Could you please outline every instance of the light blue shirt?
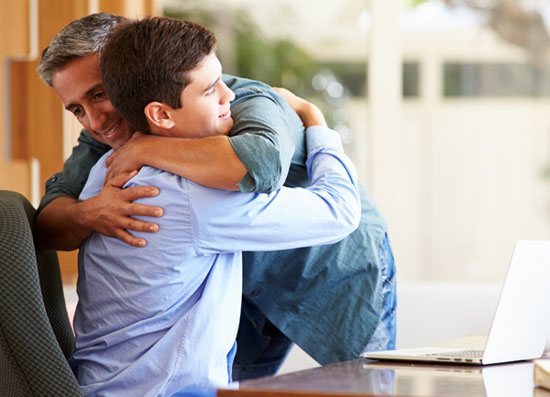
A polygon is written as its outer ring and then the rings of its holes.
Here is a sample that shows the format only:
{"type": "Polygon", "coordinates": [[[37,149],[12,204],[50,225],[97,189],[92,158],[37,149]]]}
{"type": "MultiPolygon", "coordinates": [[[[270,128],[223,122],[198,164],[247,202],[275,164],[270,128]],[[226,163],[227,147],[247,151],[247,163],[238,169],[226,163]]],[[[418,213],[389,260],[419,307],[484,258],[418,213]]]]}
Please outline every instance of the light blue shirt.
{"type": "MultiPolygon", "coordinates": [[[[235,359],[241,366],[251,365],[264,351],[270,339],[262,332],[267,319],[286,336],[321,364],[353,359],[362,353],[378,325],[383,311],[382,298],[382,270],[387,225],[381,213],[366,191],[360,187],[362,217],[359,227],[344,239],[335,244],[276,251],[243,252],[243,297],[237,342],[239,347],[235,359]]],[[[223,79],[236,96],[230,107],[235,122],[229,137],[233,149],[247,168],[247,174],[239,184],[241,191],[274,191],[283,184],[290,187],[306,187],[310,185],[305,164],[306,154],[305,134],[302,122],[280,95],[263,83],[224,74],[223,79]]],[[[62,171],[52,176],[46,183],[46,192],[39,206],[39,212],[54,199],[67,196],[77,199],[84,186],[91,168],[110,147],[94,140],[87,131],[83,130],[70,157],[65,163],[62,171]]]]}
{"type": "MultiPolygon", "coordinates": [[[[307,189],[284,188],[269,194],[232,192],[207,188],[178,176],[150,167],[143,168],[126,186],[158,186],[161,192],[157,197],[138,200],[143,203],[163,207],[164,215],[159,221],[159,232],[155,234],[134,233],[146,237],[148,244],[145,248],[132,248],[118,239],[93,233],[82,246],[79,255],[78,305],[75,316],[76,349],[71,361],[85,395],[120,396],[146,396],[171,395],[187,387],[214,387],[228,384],[228,370],[233,352],[240,311],[242,280],[241,251],[276,250],[336,242],[354,230],[359,223],[361,207],[355,168],[343,153],[338,134],[325,128],[311,127],[306,134],[308,153],[307,167],[313,184],[307,189]]],[[[84,200],[100,193],[104,178],[106,153],[94,167],[80,196],[84,200]]]]}

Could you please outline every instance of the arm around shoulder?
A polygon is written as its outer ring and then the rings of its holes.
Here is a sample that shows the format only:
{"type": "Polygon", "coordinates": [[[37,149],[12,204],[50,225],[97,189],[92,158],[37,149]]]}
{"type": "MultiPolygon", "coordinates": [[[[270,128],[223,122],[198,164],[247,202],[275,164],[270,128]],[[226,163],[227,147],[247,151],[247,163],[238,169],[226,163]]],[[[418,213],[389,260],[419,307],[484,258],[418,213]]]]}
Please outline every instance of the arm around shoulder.
{"type": "Polygon", "coordinates": [[[234,151],[226,136],[215,136],[196,139],[188,139],[165,137],[136,133],[130,140],[111,154],[106,163],[109,168],[105,179],[109,180],[123,173],[139,169],[147,165],[178,175],[207,187],[229,190],[238,190],[238,184],[246,172],[246,168],[234,151]]]}

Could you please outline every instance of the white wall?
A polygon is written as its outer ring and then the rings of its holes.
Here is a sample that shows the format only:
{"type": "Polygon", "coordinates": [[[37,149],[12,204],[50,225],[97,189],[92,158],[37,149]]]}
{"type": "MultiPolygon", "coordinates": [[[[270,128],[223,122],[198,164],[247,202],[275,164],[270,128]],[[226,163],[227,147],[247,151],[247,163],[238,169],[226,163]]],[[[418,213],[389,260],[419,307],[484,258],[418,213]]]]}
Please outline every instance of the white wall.
{"type": "MultiPolygon", "coordinates": [[[[428,25],[414,25],[410,16],[401,18],[400,35],[384,34],[385,51],[401,50],[401,59],[419,62],[420,92],[419,98],[389,101],[380,106],[380,99],[384,100],[383,89],[394,90],[396,74],[392,64],[389,68],[371,67],[372,60],[381,50],[369,44],[369,85],[373,81],[378,87],[371,88],[369,100],[357,98],[350,103],[351,125],[355,138],[351,152],[362,179],[387,219],[397,262],[399,279],[404,281],[421,280],[492,282],[500,280],[504,276],[515,241],[519,239],[550,239],[550,179],[542,177],[543,170],[550,165],[550,98],[443,98],[443,62],[483,62],[530,63],[529,53],[503,41],[487,28],[460,20],[454,26],[433,21],[428,25]],[[386,124],[371,120],[380,117],[382,112],[390,122],[386,124]]],[[[371,28],[365,37],[365,44],[376,38],[371,28]]]]}
{"type": "MultiPolygon", "coordinates": [[[[394,156],[395,148],[387,147],[382,156],[391,157],[395,168],[402,169],[398,180],[387,178],[387,190],[374,192],[375,198],[388,220],[401,279],[412,280],[494,281],[501,278],[505,271],[515,241],[519,239],[550,239],[550,181],[542,179],[542,171],[550,160],[550,101],[505,100],[501,101],[479,100],[442,101],[436,108],[425,107],[422,103],[404,103],[402,110],[402,139],[400,143],[405,149],[405,156],[394,156]],[[393,208],[387,206],[387,202],[394,202],[393,208]],[[391,201],[383,195],[391,195],[391,201]]],[[[381,179],[389,173],[375,164],[374,169],[381,179]]]]}
{"type": "Polygon", "coordinates": [[[444,62],[489,62],[530,63],[530,56],[523,48],[506,43],[484,24],[482,16],[466,9],[447,9],[435,0],[415,9],[407,9],[401,0],[344,0],[337,2],[274,0],[203,0],[201,6],[245,7],[256,23],[270,35],[293,38],[322,61],[354,62],[369,60],[369,100],[353,98],[349,103],[350,125],[355,137],[349,148],[362,180],[387,218],[396,258],[399,280],[497,281],[504,274],[514,242],[518,239],[550,239],[550,179],[542,180],[543,167],[550,165],[550,99],[510,98],[446,99],[442,97],[444,62]],[[419,62],[420,97],[402,100],[400,95],[401,79],[400,65],[403,60],[419,62]]]}

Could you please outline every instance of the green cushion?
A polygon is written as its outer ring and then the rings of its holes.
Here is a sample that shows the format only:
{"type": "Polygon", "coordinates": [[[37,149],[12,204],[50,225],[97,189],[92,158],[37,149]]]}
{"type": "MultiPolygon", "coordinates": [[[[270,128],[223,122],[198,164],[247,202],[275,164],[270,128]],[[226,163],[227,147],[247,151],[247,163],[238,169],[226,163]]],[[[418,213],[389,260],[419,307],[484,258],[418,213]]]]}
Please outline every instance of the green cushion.
{"type": "Polygon", "coordinates": [[[65,305],[57,255],[54,251],[36,253],[33,242],[32,227],[34,216],[34,208],[21,194],[0,190],[0,395],[13,396],[43,395],[58,396],[81,396],[78,384],[67,362],[74,340],[65,305]]]}

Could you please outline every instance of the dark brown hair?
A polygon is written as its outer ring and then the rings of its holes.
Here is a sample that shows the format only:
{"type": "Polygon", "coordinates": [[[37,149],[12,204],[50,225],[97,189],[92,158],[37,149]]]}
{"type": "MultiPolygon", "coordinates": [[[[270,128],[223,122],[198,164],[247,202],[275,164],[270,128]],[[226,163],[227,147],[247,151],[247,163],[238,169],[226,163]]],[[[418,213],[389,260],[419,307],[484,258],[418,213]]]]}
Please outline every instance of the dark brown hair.
{"type": "Polygon", "coordinates": [[[144,112],[145,105],[153,101],[165,103],[174,108],[181,108],[181,94],[186,85],[190,83],[187,76],[204,58],[215,50],[217,40],[213,32],[201,25],[191,22],[163,17],[154,17],[141,20],[121,22],[113,29],[101,53],[100,62],[105,92],[120,115],[133,127],[138,131],[149,132],[149,127],[144,112]]]}

